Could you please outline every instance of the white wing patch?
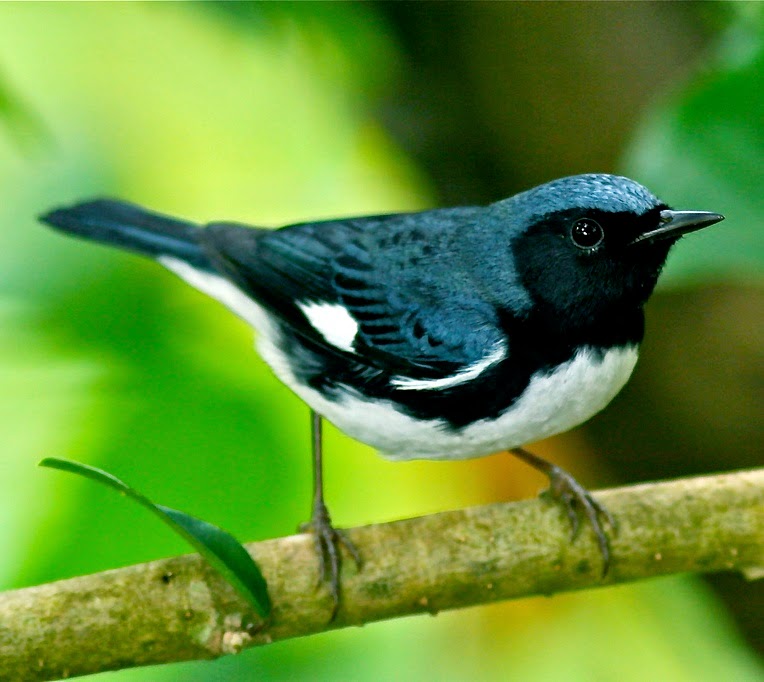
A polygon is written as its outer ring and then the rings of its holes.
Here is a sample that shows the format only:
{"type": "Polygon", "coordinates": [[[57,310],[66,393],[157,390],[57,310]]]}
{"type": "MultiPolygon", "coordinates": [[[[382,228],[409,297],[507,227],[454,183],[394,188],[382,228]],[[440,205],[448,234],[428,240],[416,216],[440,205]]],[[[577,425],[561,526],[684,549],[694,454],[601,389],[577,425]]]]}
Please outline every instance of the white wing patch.
{"type": "Polygon", "coordinates": [[[354,352],[353,344],[359,328],[358,324],[345,307],[339,304],[332,304],[323,302],[307,301],[296,304],[305,315],[309,322],[327,342],[339,349],[349,352],[354,352]]]}
{"type": "Polygon", "coordinates": [[[450,376],[434,379],[418,379],[402,376],[395,376],[390,380],[390,384],[402,390],[436,390],[448,388],[466,383],[476,378],[492,365],[498,363],[506,357],[507,348],[504,342],[496,345],[490,353],[480,360],[462,369],[450,376]]]}
{"type": "MultiPolygon", "coordinates": [[[[195,268],[182,260],[167,256],[158,256],[157,261],[180,277],[192,286],[222,303],[261,334],[269,338],[276,338],[276,331],[268,313],[253,299],[227,279],[215,274],[195,268]]],[[[353,353],[352,343],[358,331],[358,324],[342,305],[310,301],[297,303],[309,322],[324,338],[327,342],[338,348],[353,353]]]]}

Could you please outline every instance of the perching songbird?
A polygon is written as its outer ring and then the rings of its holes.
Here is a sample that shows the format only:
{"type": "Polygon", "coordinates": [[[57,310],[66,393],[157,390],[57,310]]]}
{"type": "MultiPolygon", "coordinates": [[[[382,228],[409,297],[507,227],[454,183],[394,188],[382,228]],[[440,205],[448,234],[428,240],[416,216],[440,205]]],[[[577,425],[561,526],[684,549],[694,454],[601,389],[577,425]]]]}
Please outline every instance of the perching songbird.
{"type": "Polygon", "coordinates": [[[621,176],[590,174],[562,178],[487,206],[464,207],[303,223],[272,230],[221,222],[202,225],[160,215],[126,202],[102,198],[49,212],[41,220],[64,231],[151,257],[195,287],[222,302],[257,330],[259,352],[277,376],[312,408],[314,496],[310,527],[316,539],[322,579],[327,581],[337,609],[342,544],[359,563],[355,547],[331,523],[322,491],[321,417],[326,418],[350,436],[372,446],[391,459],[461,460],[508,450],[549,476],[551,493],[563,503],[575,533],[582,513],[594,529],[607,571],[610,545],[600,517],[613,523],[609,515],[569,473],[521,448],[527,444],[570,429],[601,411],[625,384],[634,368],[644,329],[643,307],[652,292],[671,247],[682,235],[724,220],[718,213],[672,210],[640,184],[621,176]]]}

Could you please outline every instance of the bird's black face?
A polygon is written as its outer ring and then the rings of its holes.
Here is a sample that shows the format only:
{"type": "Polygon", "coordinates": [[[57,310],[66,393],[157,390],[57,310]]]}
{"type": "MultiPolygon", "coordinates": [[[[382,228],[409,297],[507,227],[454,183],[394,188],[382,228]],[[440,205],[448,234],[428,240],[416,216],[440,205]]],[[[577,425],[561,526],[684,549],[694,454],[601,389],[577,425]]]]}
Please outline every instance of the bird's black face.
{"type": "Polygon", "coordinates": [[[567,326],[579,327],[599,322],[605,317],[640,308],[652,293],[669,251],[681,234],[718,222],[723,217],[710,213],[670,211],[665,205],[658,204],[641,214],[630,211],[611,212],[593,208],[578,208],[555,211],[537,219],[517,237],[512,246],[518,272],[538,311],[550,319],[567,326]]]}

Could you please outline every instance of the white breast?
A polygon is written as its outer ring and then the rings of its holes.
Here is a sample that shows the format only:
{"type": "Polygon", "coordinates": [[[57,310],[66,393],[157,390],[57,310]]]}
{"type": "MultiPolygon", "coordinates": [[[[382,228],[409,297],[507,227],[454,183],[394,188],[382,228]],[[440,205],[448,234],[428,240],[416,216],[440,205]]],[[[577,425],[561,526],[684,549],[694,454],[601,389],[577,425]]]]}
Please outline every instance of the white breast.
{"type": "Polygon", "coordinates": [[[424,459],[463,459],[482,456],[530,443],[570,429],[585,421],[603,409],[626,383],[637,361],[637,347],[609,350],[601,359],[590,349],[579,351],[572,359],[549,374],[535,377],[519,400],[496,418],[478,421],[458,431],[450,430],[444,420],[417,420],[400,411],[389,401],[367,401],[347,387],[337,400],[328,400],[311,388],[298,384],[278,348],[261,340],[260,351],[280,378],[314,409],[347,434],[378,449],[383,456],[397,460],[424,459]]]}

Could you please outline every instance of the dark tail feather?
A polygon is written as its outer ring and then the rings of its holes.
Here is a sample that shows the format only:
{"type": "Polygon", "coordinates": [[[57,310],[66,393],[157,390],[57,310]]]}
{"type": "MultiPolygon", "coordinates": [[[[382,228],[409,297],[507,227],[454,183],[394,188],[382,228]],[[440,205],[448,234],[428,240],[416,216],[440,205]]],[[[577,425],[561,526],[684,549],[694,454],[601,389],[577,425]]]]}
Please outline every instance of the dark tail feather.
{"type": "Polygon", "coordinates": [[[150,257],[171,256],[187,262],[195,267],[208,269],[210,264],[199,243],[199,235],[202,229],[192,223],[153,213],[133,204],[112,199],[98,199],[66,208],[57,209],[40,217],[41,221],[60,230],[88,239],[133,251],[150,257]]]}

